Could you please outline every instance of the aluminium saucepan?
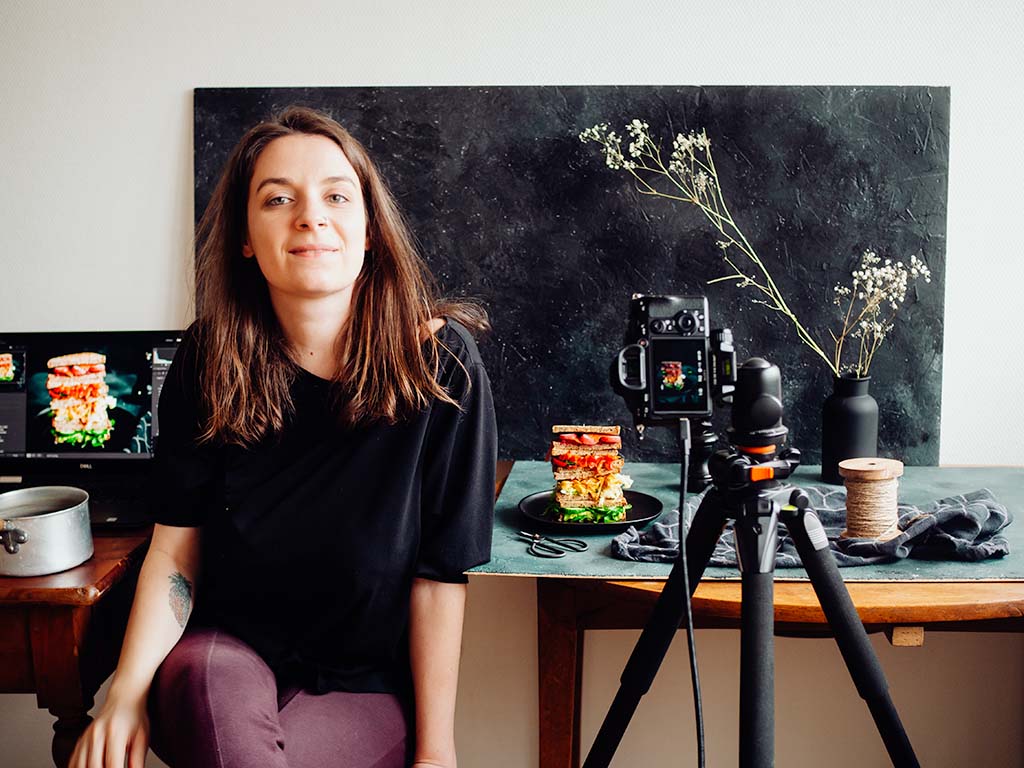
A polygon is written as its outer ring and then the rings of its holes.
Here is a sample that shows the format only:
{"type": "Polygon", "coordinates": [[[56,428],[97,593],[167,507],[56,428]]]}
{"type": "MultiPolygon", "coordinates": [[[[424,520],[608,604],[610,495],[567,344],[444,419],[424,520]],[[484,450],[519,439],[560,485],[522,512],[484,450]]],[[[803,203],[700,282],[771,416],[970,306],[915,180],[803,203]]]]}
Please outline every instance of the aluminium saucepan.
{"type": "Polygon", "coordinates": [[[35,576],[51,574],[72,568],[89,559],[94,551],[90,525],[88,493],[81,489],[68,486],[43,486],[20,489],[0,494],[0,576],[35,576]]]}

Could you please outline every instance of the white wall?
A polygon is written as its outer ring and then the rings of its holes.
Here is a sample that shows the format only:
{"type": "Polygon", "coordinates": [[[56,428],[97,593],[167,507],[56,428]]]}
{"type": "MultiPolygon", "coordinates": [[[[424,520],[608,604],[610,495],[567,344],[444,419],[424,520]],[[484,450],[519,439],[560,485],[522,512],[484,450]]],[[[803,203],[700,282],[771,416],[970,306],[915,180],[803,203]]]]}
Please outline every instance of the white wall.
{"type": "MultiPolygon", "coordinates": [[[[192,219],[191,88],[198,86],[285,86],[393,84],[922,84],[952,86],[942,462],[1024,464],[1024,412],[1016,401],[1023,393],[1024,363],[1018,327],[1018,292],[1024,283],[1016,213],[1023,162],[1018,138],[1021,14],[1007,2],[978,7],[884,0],[837,4],[736,2],[713,7],[673,3],[549,2],[498,3],[483,12],[470,2],[372,4],[320,0],[283,4],[257,0],[244,3],[150,2],[143,8],[107,0],[75,3],[22,0],[0,10],[0,329],[9,330],[170,327],[185,323],[189,239],[192,219]],[[104,301],[111,284],[136,289],[132,300],[104,301]]],[[[923,649],[896,649],[875,642],[905,720],[926,766],[1024,766],[1024,639],[1015,636],[929,634],[923,649]]],[[[480,580],[471,584],[459,717],[460,764],[465,767],[537,765],[536,639],[533,581],[480,580]]],[[[866,712],[853,692],[833,644],[818,640],[778,641],[778,757],[780,765],[882,765],[886,762],[866,712]]],[[[691,763],[688,681],[680,642],[641,709],[616,764],[677,765],[691,763]]],[[[712,766],[735,765],[738,646],[735,632],[698,632],[712,766]]],[[[27,695],[0,695],[0,763],[11,768],[47,767],[51,718],[27,695]]],[[[584,745],[592,739],[636,632],[589,633],[585,670],[584,745]]]]}

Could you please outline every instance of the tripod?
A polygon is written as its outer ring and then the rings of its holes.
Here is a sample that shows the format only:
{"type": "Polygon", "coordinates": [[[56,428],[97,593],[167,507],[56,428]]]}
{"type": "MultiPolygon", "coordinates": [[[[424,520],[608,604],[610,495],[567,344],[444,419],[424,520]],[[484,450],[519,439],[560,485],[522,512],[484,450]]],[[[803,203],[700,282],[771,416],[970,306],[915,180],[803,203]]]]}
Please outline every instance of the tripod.
{"type": "MultiPolygon", "coordinates": [[[[728,520],[733,519],[736,551],[742,581],[739,768],[769,768],[774,765],[774,630],[773,575],[779,521],[786,523],[860,697],[865,700],[894,767],[900,768],[920,766],[889,694],[886,679],[831,555],[826,533],[803,491],[786,488],[778,481],[789,476],[799,463],[799,452],[779,449],[773,440],[771,445],[716,452],[708,463],[713,483],[694,516],[685,538],[686,568],[678,559],[620,678],[620,686],[584,764],[584,768],[607,768],[642,696],[649,690],[673,637],[685,615],[687,601],[700,580],[728,520]],[[777,500],[788,493],[788,504],[777,500]]],[[[684,529],[684,507],[680,504],[680,540],[684,529]]]]}

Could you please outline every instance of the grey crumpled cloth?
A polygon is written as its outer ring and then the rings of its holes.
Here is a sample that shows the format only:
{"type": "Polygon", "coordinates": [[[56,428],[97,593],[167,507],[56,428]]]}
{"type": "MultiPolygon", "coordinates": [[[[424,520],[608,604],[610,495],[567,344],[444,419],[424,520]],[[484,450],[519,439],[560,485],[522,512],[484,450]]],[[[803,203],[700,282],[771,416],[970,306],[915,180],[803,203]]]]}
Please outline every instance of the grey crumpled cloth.
{"type": "MultiPolygon", "coordinates": [[[[907,558],[934,560],[975,561],[1006,556],[1009,552],[1007,540],[996,534],[1012,522],[1012,514],[986,488],[917,506],[898,504],[898,535],[887,541],[868,539],[840,539],[840,534],[845,526],[846,489],[841,487],[813,486],[804,489],[829,537],[831,549],[840,567],[885,563],[907,558]]],[[[679,542],[679,515],[677,510],[671,510],[641,534],[632,526],[611,541],[611,552],[615,558],[646,562],[671,562],[677,559],[679,542]]],[[[737,565],[731,520],[707,564],[717,567],[732,567],[737,565]]],[[[776,561],[777,569],[802,566],[794,543],[784,524],[780,523],[776,561]]],[[[686,510],[689,521],[703,498],[704,492],[687,501],[686,510]]],[[[781,494],[787,500],[791,487],[781,494]]]]}

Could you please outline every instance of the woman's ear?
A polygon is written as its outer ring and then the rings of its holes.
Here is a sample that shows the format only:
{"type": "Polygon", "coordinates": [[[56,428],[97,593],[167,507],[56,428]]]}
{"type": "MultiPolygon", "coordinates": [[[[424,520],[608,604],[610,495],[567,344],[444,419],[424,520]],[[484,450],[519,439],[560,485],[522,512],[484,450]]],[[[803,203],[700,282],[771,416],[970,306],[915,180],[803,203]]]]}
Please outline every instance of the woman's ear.
{"type": "Polygon", "coordinates": [[[250,245],[246,241],[243,245],[242,249],[243,257],[250,258],[254,256],[254,252],[250,245]]]}

